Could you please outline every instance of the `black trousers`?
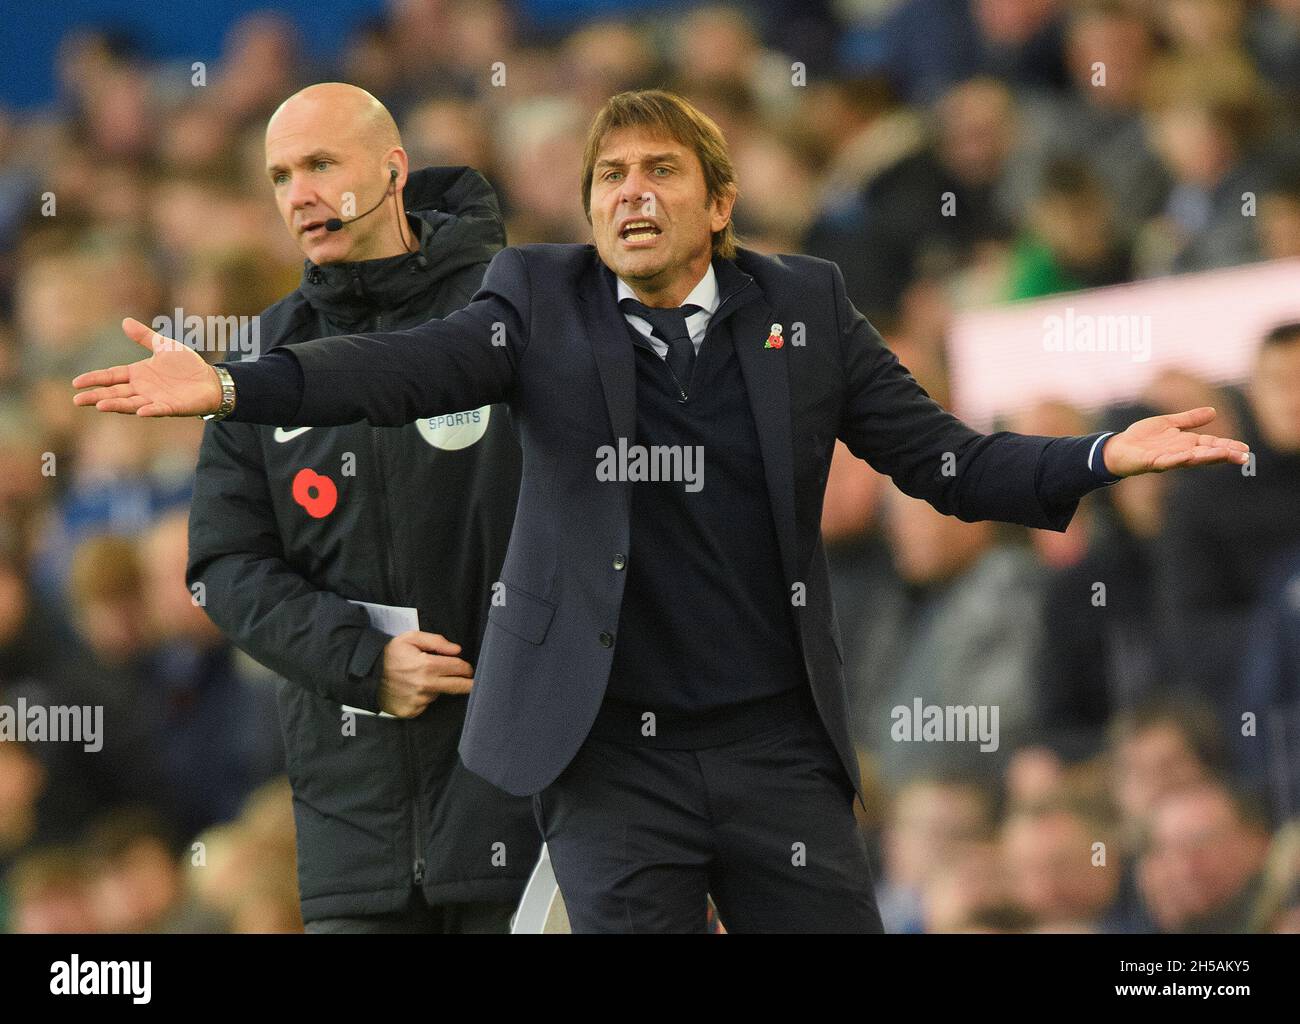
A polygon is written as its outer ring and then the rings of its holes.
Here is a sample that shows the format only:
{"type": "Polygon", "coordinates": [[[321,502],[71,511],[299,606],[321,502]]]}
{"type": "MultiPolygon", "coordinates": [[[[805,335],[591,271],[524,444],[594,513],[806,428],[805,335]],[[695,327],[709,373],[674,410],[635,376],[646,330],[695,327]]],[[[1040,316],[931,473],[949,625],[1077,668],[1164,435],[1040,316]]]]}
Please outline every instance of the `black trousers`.
{"type": "Polygon", "coordinates": [[[488,902],[428,905],[420,892],[413,891],[407,907],[400,911],[384,914],[326,918],[306,923],[304,929],[307,934],[473,934],[506,933],[517,904],[488,902]]]}
{"type": "Polygon", "coordinates": [[[559,778],[534,798],[534,807],[574,933],[704,933],[707,895],[711,895],[728,932],[882,932],[865,844],[852,812],[854,789],[809,699],[791,719],[740,740],[702,749],[676,750],[589,738],[559,778]]]}

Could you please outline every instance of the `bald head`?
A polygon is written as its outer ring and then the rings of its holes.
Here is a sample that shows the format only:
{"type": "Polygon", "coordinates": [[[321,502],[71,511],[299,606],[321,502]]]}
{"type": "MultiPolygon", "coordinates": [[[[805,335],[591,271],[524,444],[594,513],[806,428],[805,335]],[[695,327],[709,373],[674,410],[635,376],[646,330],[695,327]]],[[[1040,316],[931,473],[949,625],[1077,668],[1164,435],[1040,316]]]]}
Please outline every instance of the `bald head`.
{"type": "Polygon", "coordinates": [[[267,170],[282,217],[306,256],[317,264],[374,259],[409,251],[402,193],[409,169],[397,127],[389,111],[369,92],[347,83],[321,83],[301,90],[284,101],[268,121],[265,138],[267,170]],[[344,223],[342,230],[330,232],[323,226],[334,218],[344,223]],[[397,209],[379,210],[389,198],[397,209]],[[375,207],[374,216],[361,216],[375,207]]]}
{"type": "Polygon", "coordinates": [[[331,82],[309,86],[292,95],[279,106],[268,122],[267,139],[277,132],[308,129],[342,137],[351,136],[370,150],[385,150],[402,146],[395,120],[381,102],[364,89],[345,83],[331,82]]]}

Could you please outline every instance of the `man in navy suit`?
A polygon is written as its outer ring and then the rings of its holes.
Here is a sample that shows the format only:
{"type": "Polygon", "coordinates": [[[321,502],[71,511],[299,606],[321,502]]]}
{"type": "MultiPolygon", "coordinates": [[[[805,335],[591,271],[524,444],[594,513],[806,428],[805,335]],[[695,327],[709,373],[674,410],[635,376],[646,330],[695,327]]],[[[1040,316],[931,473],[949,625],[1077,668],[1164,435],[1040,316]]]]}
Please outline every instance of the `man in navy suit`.
{"type": "Polygon", "coordinates": [[[132,319],[123,326],[153,357],[78,377],[76,403],[135,415],[209,415],[283,426],[388,425],[498,402],[508,402],[522,443],[524,467],[512,538],[493,599],[460,749],[466,766],[512,794],[534,794],[534,806],[575,931],[702,931],[709,893],[729,931],[879,931],[867,856],[851,810],[860,781],[848,730],[839,637],[819,532],[821,504],[835,439],[944,513],[1063,531],[1084,493],[1129,474],[1247,458],[1245,444],[1195,432],[1214,417],[1208,408],[1139,421],[1121,433],[1059,438],[975,433],[933,402],[848,301],[838,267],[813,257],[767,257],[737,247],[729,221],[738,190],[724,139],[714,123],[683,99],[658,90],[613,96],[591,125],[581,190],[596,244],[508,247],[492,260],[476,298],[464,309],[411,330],[323,339],[272,351],[256,362],[214,367],[132,319]]]}

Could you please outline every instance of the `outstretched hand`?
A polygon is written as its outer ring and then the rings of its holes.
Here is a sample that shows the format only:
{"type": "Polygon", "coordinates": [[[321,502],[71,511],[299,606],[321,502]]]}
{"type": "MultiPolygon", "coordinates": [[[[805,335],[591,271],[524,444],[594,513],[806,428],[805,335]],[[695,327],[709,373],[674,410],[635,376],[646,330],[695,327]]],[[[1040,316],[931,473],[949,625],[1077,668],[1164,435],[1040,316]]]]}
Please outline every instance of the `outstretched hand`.
{"type": "Polygon", "coordinates": [[[151,351],[151,357],[134,363],[79,374],[72,382],[74,388],[90,388],[74,395],[74,405],[94,405],[98,411],[131,414],[144,417],[161,416],[195,416],[213,413],[219,409],[222,397],[220,381],[216,372],[198,353],[179,342],[162,336],[137,320],[129,317],[122,322],[123,331],[136,343],[151,351]]]}
{"type": "Polygon", "coordinates": [[[1160,472],[1179,467],[1221,463],[1246,464],[1249,459],[1249,447],[1243,442],[1199,432],[1198,428],[1215,419],[1215,410],[1211,407],[1200,407],[1178,413],[1158,415],[1137,421],[1125,430],[1106,439],[1103,448],[1103,461],[1108,471],[1119,476],[1130,476],[1148,472],[1160,472]]]}

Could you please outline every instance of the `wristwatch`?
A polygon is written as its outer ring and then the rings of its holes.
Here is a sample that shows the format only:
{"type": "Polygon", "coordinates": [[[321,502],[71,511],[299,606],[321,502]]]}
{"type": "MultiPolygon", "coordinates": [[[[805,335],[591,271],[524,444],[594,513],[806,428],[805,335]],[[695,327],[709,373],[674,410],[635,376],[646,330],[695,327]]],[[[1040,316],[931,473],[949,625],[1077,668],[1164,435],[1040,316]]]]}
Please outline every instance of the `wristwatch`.
{"type": "Polygon", "coordinates": [[[201,417],[204,421],[219,421],[225,419],[234,411],[236,398],[234,380],[227,369],[219,365],[214,367],[220,382],[222,393],[221,403],[216,411],[201,417]]]}

